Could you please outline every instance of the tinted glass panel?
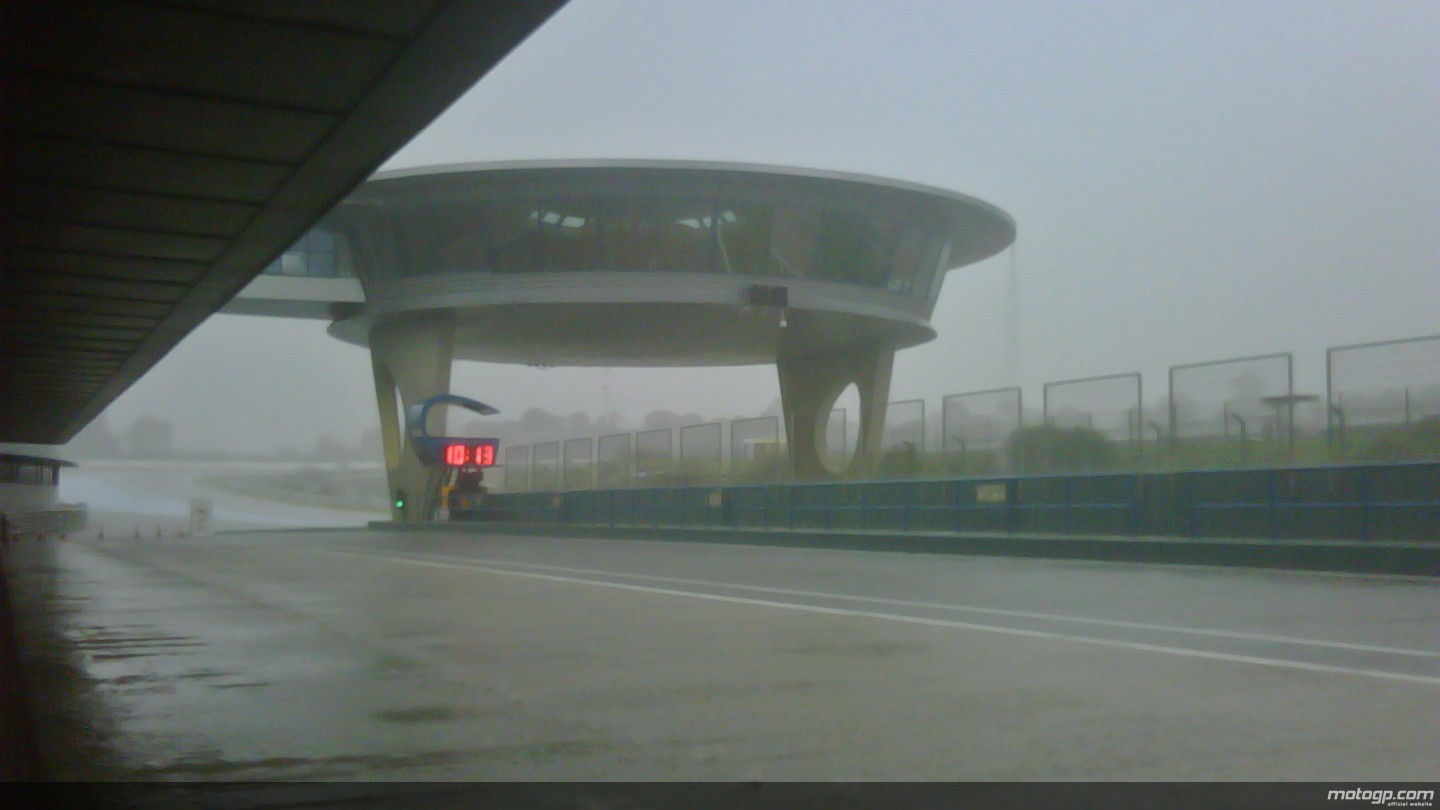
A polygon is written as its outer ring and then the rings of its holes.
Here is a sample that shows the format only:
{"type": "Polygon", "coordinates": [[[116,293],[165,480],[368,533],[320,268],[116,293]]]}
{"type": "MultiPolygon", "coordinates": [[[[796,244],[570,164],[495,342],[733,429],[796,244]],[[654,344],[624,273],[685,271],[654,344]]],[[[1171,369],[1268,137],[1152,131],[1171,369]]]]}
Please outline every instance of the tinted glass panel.
{"type": "Polygon", "coordinates": [[[378,216],[361,221],[353,231],[357,269],[363,278],[384,278],[392,275],[400,264],[400,256],[397,246],[395,225],[378,216]]]}
{"type": "Polygon", "coordinates": [[[777,212],[770,248],[771,269],[769,274],[799,278],[814,276],[814,265],[816,248],[820,231],[820,213],[811,207],[787,207],[777,212]]]}
{"type": "Polygon", "coordinates": [[[817,250],[817,275],[824,280],[868,286],[878,286],[884,283],[883,270],[875,266],[869,248],[864,220],[848,212],[828,211],[822,216],[820,241],[817,250]]]}
{"type": "Polygon", "coordinates": [[[927,267],[932,270],[935,263],[932,247],[936,241],[921,227],[905,227],[896,245],[892,272],[888,286],[892,290],[899,292],[922,292],[928,288],[927,267]]]}
{"type": "Polygon", "coordinates": [[[898,224],[881,220],[871,220],[864,226],[862,245],[866,266],[866,284],[872,286],[886,286],[890,280],[897,250],[902,234],[902,228],[898,224]]]}
{"type": "Polygon", "coordinates": [[[486,256],[487,232],[484,208],[472,205],[438,205],[432,208],[430,226],[435,234],[435,268],[437,272],[475,272],[487,269],[486,256]]]}
{"type": "Polygon", "coordinates": [[[530,219],[538,233],[540,270],[551,272],[590,270],[596,267],[599,243],[597,220],[597,205],[581,200],[546,200],[530,213],[530,219]]]}
{"type": "Polygon", "coordinates": [[[770,256],[770,245],[774,215],[772,207],[764,204],[721,202],[717,219],[717,270],[728,273],[754,275],[773,275],[770,256]]]}
{"type": "Polygon", "coordinates": [[[651,200],[617,200],[606,202],[603,209],[602,240],[602,265],[605,269],[619,271],[646,271],[659,269],[656,249],[662,229],[659,203],[651,200]]]}
{"type": "Polygon", "coordinates": [[[417,276],[433,274],[439,270],[437,258],[439,253],[438,235],[436,227],[436,206],[429,204],[406,206],[393,216],[398,220],[397,246],[401,257],[398,276],[417,276]]]}
{"type": "Polygon", "coordinates": [[[656,266],[662,270],[692,272],[707,272],[711,269],[714,251],[714,204],[707,200],[665,200],[657,204],[658,223],[656,231],[657,241],[655,252],[656,266]]]}
{"type": "MultiPolygon", "coordinates": [[[[389,276],[484,272],[513,273],[603,270],[622,272],[706,272],[820,280],[923,297],[930,294],[947,247],[946,227],[934,221],[910,222],[907,214],[892,214],[889,220],[846,209],[716,198],[592,197],[496,198],[486,202],[439,191],[431,198],[415,198],[393,209],[375,208],[348,220],[345,248],[363,275],[380,268],[389,276]]],[[[290,275],[334,277],[350,271],[342,267],[334,234],[317,230],[308,235],[266,272],[290,275]]]]}
{"type": "Polygon", "coordinates": [[[496,203],[486,207],[489,239],[486,268],[499,273],[525,273],[535,269],[537,248],[536,241],[539,232],[538,219],[530,217],[539,207],[527,201],[511,200],[496,203]]]}

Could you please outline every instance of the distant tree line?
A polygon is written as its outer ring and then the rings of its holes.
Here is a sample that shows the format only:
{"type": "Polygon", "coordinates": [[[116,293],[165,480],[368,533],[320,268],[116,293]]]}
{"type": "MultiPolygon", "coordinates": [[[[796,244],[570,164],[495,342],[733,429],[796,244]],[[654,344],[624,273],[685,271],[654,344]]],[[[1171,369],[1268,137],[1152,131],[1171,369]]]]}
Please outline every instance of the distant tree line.
{"type": "Polygon", "coordinates": [[[310,447],[289,446],[250,452],[233,452],[182,447],[176,443],[171,422],[159,416],[149,414],[140,416],[123,429],[115,431],[104,416],[93,421],[62,449],[64,455],[81,459],[194,460],[265,460],[347,462],[379,459],[382,455],[379,427],[363,433],[353,444],[346,444],[327,434],[321,434],[310,447]]]}
{"type": "MultiPolygon", "coordinates": [[[[114,429],[104,415],[91,423],[64,447],[66,455],[86,459],[221,460],[258,460],[344,462],[375,461],[383,459],[382,430],[377,426],[366,431],[355,440],[347,443],[327,433],[320,434],[310,446],[287,446],[248,452],[190,449],[176,443],[172,422],[155,414],[142,415],[121,430],[114,429]]],[[[471,419],[456,425],[458,411],[452,410],[451,435],[500,438],[502,446],[598,436],[635,430],[677,428],[714,421],[695,413],[680,414],[665,410],[649,412],[637,428],[624,424],[618,414],[610,413],[597,418],[579,410],[563,416],[535,406],[510,419],[471,419]]]]}
{"type": "MultiPolygon", "coordinates": [[[[922,474],[981,474],[1005,468],[1033,473],[1061,473],[1124,468],[1131,460],[1129,446],[1088,427],[1028,426],[1012,434],[1003,450],[920,454],[915,447],[892,448],[880,456],[877,473],[882,477],[922,474]]],[[[380,427],[371,428],[349,443],[322,432],[309,446],[289,446],[247,452],[189,449],[177,444],[170,421],[149,413],[116,431],[103,415],[85,428],[60,453],[65,456],[81,459],[262,460],[339,463],[380,461],[384,458],[380,427]]],[[[1269,445],[1254,441],[1250,450],[1234,442],[1187,442],[1175,447],[1165,445],[1146,451],[1152,463],[1178,469],[1238,464],[1222,452],[1246,450],[1245,463],[1288,462],[1353,462],[1440,458],[1440,417],[1430,416],[1408,424],[1351,429],[1346,436],[1331,440],[1321,437],[1307,438],[1293,458],[1270,458],[1261,452],[1269,445]]],[[[580,411],[562,415],[531,407],[513,419],[472,419],[450,427],[451,435],[497,437],[504,446],[539,443],[655,429],[674,429],[716,421],[698,414],[656,410],[645,415],[638,426],[627,425],[614,413],[597,418],[580,411]]],[[[54,448],[16,445],[11,451],[51,454],[54,448]]],[[[778,414],[778,400],[764,415],[778,414]]]]}

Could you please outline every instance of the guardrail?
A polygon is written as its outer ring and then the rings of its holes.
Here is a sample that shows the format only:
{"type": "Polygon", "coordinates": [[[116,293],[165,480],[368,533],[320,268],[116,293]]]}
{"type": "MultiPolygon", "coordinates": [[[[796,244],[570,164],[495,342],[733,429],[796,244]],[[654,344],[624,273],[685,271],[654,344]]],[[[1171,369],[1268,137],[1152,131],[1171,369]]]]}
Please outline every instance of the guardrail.
{"type": "Polygon", "coordinates": [[[1387,464],[1040,476],[997,476],[945,479],[600,490],[544,493],[505,493],[488,496],[488,519],[575,525],[842,530],[920,532],[1253,538],[1277,540],[1383,540],[1440,543],[1440,461],[1387,464]]]}

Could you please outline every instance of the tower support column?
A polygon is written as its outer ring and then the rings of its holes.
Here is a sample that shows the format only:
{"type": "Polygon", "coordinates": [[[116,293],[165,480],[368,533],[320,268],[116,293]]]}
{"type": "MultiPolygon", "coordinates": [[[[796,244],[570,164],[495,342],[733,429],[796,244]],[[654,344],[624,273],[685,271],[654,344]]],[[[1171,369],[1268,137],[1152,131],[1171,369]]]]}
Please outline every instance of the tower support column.
{"type": "MultiPolygon", "coordinates": [[[[422,465],[405,437],[404,414],[412,405],[439,394],[449,393],[454,341],[454,324],[449,315],[437,313],[424,318],[392,321],[379,324],[372,330],[369,341],[386,467],[388,492],[392,497],[397,490],[404,490],[406,507],[400,510],[391,502],[392,520],[421,523],[425,516],[429,469],[422,465]]],[[[432,435],[445,435],[446,429],[444,409],[431,409],[427,428],[432,435]]]]}
{"type": "Polygon", "coordinates": [[[823,480],[837,476],[822,463],[828,452],[828,422],[835,403],[849,384],[856,384],[860,397],[859,430],[855,455],[839,476],[849,478],[866,478],[874,473],[883,431],[893,366],[894,350],[887,347],[872,346],[822,353],[783,353],[776,359],[792,470],[796,480],[823,480]]]}

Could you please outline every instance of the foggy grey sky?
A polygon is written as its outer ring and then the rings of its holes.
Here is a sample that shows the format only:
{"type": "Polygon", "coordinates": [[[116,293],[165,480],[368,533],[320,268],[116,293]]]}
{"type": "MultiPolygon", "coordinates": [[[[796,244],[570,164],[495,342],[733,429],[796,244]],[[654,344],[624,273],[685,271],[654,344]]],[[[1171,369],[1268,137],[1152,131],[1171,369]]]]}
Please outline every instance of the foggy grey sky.
{"type": "MultiPolygon", "coordinates": [[[[1440,4],[1429,2],[966,2],[574,0],[385,167],[531,158],[683,158],[787,164],[881,175],[938,186],[983,198],[1014,215],[1020,230],[1016,250],[949,275],[933,318],[938,340],[898,355],[892,398],[924,397],[1022,383],[1035,392],[1044,380],[1127,371],[1146,372],[1147,400],[1161,395],[1167,365],[1232,356],[1295,350],[1299,388],[1319,390],[1325,346],[1440,332],[1440,4]],[[1020,341],[1011,364],[1008,291],[1012,266],[1017,278],[1020,341]]],[[[376,421],[366,352],[330,339],[319,322],[218,316],[203,326],[107,411],[116,429],[149,411],[173,421],[178,444],[236,450],[291,443],[309,447],[321,431],[348,442],[376,421]]],[[[636,419],[653,408],[725,417],[759,411],[779,394],[773,368],[686,370],[531,369],[460,362],[453,387],[516,415],[533,404],[558,412],[614,408],[636,419]]]]}

